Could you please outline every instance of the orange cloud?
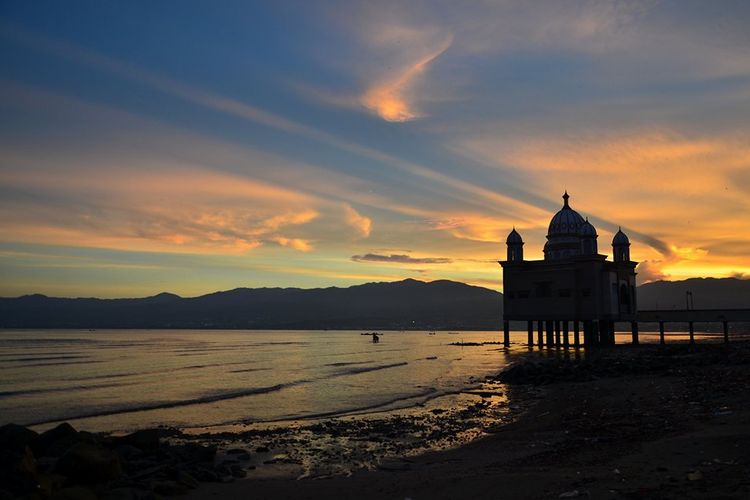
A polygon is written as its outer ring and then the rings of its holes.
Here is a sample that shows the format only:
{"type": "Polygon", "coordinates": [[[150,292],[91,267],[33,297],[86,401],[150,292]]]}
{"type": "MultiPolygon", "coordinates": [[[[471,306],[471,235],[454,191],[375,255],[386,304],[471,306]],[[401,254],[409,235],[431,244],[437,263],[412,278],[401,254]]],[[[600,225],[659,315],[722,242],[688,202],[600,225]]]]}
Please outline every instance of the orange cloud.
{"type": "Polygon", "coordinates": [[[404,122],[414,120],[423,115],[415,109],[411,93],[415,79],[424,73],[429,64],[449,48],[453,40],[453,36],[448,36],[440,43],[439,47],[391,75],[387,76],[368,88],[361,97],[360,101],[364,107],[372,111],[385,120],[391,122],[404,122]]]}
{"type": "Polygon", "coordinates": [[[371,219],[360,214],[350,205],[346,204],[345,207],[345,211],[346,223],[357,230],[358,233],[363,237],[368,237],[371,231],[372,223],[371,219]]]}
{"type": "Polygon", "coordinates": [[[512,227],[523,228],[539,228],[547,226],[548,220],[551,215],[544,215],[539,220],[531,222],[522,219],[516,220],[511,217],[496,217],[478,214],[455,214],[455,215],[427,221],[428,225],[433,229],[447,232],[456,238],[481,242],[496,243],[503,243],[512,227]]]}
{"type": "Polygon", "coordinates": [[[288,238],[280,236],[272,237],[271,240],[277,243],[282,246],[292,248],[296,250],[304,252],[310,252],[313,248],[311,242],[307,240],[296,238],[288,238]]]}
{"type": "Polygon", "coordinates": [[[270,241],[301,251],[309,251],[313,248],[309,241],[278,234],[293,227],[304,226],[318,218],[319,212],[307,205],[321,203],[317,199],[288,189],[253,179],[190,166],[162,165],[157,169],[133,167],[127,169],[113,168],[93,170],[85,166],[68,166],[63,163],[55,170],[34,171],[17,169],[0,171],[0,185],[24,192],[34,192],[39,199],[50,199],[56,201],[20,207],[0,206],[0,240],[53,244],[99,246],[109,248],[187,252],[244,253],[270,241]]]}

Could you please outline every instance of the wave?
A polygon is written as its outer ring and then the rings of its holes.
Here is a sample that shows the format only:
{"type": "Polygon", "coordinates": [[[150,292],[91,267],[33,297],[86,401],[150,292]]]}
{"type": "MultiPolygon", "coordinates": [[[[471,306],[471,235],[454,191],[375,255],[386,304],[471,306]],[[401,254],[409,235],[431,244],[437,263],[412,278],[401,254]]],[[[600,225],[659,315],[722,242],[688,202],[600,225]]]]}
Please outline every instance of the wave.
{"type": "Polygon", "coordinates": [[[249,369],[230,370],[229,373],[244,373],[262,371],[266,371],[271,369],[269,368],[247,368],[249,369]]]}
{"type": "Polygon", "coordinates": [[[40,361],[65,360],[74,359],[86,359],[92,357],[85,355],[59,355],[55,356],[44,356],[24,357],[20,357],[8,359],[4,359],[0,360],[1,363],[10,362],[17,362],[40,361]]]}
{"type": "Polygon", "coordinates": [[[367,364],[374,362],[374,360],[367,360],[369,361],[349,362],[338,362],[325,364],[322,366],[338,367],[354,365],[358,365],[367,364]]]}
{"type": "Polygon", "coordinates": [[[137,385],[139,382],[122,382],[118,383],[99,384],[89,385],[74,386],[50,388],[28,389],[22,390],[0,391],[0,399],[10,397],[35,395],[40,394],[45,394],[63,392],[69,392],[91,390],[106,388],[119,387],[137,385]]]}
{"type": "Polygon", "coordinates": [[[246,420],[230,422],[225,422],[218,425],[226,425],[240,423],[275,423],[300,420],[314,420],[324,418],[359,415],[360,414],[371,413],[375,410],[390,406],[403,401],[408,401],[414,399],[421,399],[413,405],[422,404],[430,400],[447,395],[462,392],[460,391],[453,391],[449,392],[439,391],[435,388],[430,387],[422,391],[414,393],[396,396],[390,399],[367,405],[325,412],[320,412],[301,415],[290,415],[277,419],[250,421],[252,420],[246,420]]]}
{"type": "MultiPolygon", "coordinates": [[[[160,374],[165,373],[170,373],[176,371],[180,371],[216,367],[243,365],[250,364],[246,361],[241,362],[219,363],[198,364],[180,367],[176,367],[165,369],[128,372],[123,372],[76,377],[72,377],[63,379],[69,381],[77,381],[92,380],[112,378],[117,378],[134,376],[160,374]]],[[[262,368],[265,370],[269,368],[262,368]]]]}
{"type": "Polygon", "coordinates": [[[144,403],[118,408],[84,411],[68,415],[58,416],[49,419],[25,423],[29,426],[47,424],[70,420],[125,414],[151,410],[168,409],[211,403],[275,392],[291,387],[331,378],[387,369],[407,365],[407,361],[391,364],[342,370],[329,375],[314,379],[306,379],[289,382],[266,387],[225,391],[177,401],[167,401],[144,403]]]}
{"type": "Polygon", "coordinates": [[[0,366],[0,370],[17,370],[25,368],[37,367],[58,366],[65,366],[83,364],[96,364],[105,362],[105,360],[83,360],[79,361],[65,361],[61,362],[45,363],[35,363],[27,364],[20,366],[0,366]]]}
{"type": "Polygon", "coordinates": [[[396,363],[389,364],[383,365],[378,365],[369,367],[353,368],[336,372],[333,376],[351,375],[369,372],[382,370],[396,367],[408,365],[408,362],[400,362],[396,363]]]}
{"type": "Polygon", "coordinates": [[[54,423],[63,421],[133,413],[144,411],[175,408],[215,402],[280,391],[286,388],[310,382],[309,380],[300,380],[293,382],[278,384],[272,386],[257,388],[214,393],[207,395],[183,400],[146,403],[123,407],[98,410],[85,411],[27,423],[24,426],[33,426],[54,423]]]}

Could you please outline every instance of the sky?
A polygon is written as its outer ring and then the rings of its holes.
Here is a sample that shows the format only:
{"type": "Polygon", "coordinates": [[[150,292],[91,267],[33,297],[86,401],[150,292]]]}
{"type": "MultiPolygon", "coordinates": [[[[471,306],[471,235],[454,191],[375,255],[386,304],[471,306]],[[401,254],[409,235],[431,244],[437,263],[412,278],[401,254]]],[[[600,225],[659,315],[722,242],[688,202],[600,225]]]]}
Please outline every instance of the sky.
{"type": "Polygon", "coordinates": [[[505,238],[513,226],[522,234],[526,259],[541,259],[548,224],[568,190],[571,206],[597,226],[600,253],[611,255],[611,240],[620,225],[630,238],[639,281],[750,275],[750,1],[650,1],[330,1],[32,2],[7,0],[0,9],[0,297],[37,293],[59,296],[137,297],[168,291],[188,297],[238,287],[323,287],[405,279],[449,279],[502,290],[502,270],[496,261],[505,259],[505,238]]]}

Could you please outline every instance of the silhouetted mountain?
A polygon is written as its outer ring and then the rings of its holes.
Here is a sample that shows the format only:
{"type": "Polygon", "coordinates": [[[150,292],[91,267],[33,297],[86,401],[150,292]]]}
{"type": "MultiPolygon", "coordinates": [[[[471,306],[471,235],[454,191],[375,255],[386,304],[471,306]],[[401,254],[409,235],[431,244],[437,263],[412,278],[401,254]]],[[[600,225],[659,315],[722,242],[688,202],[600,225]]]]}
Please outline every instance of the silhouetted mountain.
{"type": "Polygon", "coordinates": [[[693,304],[695,309],[750,308],[750,280],[744,280],[733,278],[692,278],[682,281],[659,281],[641,285],[638,289],[638,308],[643,310],[654,309],[686,309],[686,292],[692,292],[693,304]]]}
{"type": "MultiPolygon", "coordinates": [[[[168,293],[133,299],[55,298],[37,294],[13,298],[0,298],[0,328],[214,328],[297,329],[476,329],[500,330],[502,323],[502,294],[488,289],[445,280],[426,282],[408,279],[399,282],[371,283],[344,288],[335,287],[312,289],[284,288],[241,288],[188,298],[168,293]]],[[[659,281],[638,287],[638,304],[640,309],[664,309],[685,308],[685,291],[692,291],[695,308],[750,308],[750,280],[698,278],[675,282],[659,281]]],[[[513,326],[524,330],[524,324],[518,323],[513,326]]]]}
{"type": "Polygon", "coordinates": [[[400,282],[371,283],[345,288],[298,289],[294,288],[240,288],[192,298],[182,298],[174,294],[162,293],[152,297],[134,299],[54,298],[38,295],[0,299],[0,327],[11,328],[242,328],[275,329],[497,329],[501,326],[502,294],[488,289],[445,280],[427,283],[408,279],[400,282]]]}

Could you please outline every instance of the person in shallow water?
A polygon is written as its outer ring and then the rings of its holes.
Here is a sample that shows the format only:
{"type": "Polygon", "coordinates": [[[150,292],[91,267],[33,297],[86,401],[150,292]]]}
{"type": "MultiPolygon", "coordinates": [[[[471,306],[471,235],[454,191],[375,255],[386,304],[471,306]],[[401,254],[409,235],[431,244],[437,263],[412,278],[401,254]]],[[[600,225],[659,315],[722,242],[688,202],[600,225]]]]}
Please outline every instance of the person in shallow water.
{"type": "Polygon", "coordinates": [[[378,343],[379,341],[379,335],[376,333],[378,332],[373,332],[372,335],[372,342],[374,343],[378,343]]]}

